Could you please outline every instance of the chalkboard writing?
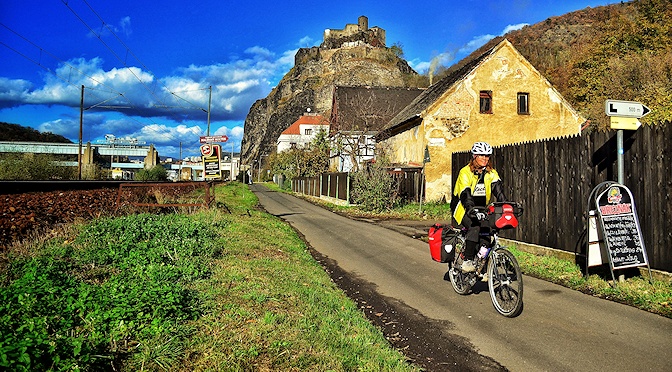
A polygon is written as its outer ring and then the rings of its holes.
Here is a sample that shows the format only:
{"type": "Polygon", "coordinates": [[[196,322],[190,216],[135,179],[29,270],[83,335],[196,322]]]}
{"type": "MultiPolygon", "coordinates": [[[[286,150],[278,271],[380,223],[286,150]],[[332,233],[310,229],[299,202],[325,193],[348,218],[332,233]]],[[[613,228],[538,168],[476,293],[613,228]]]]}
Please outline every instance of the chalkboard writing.
{"type": "Polygon", "coordinates": [[[632,195],[626,187],[615,183],[597,197],[598,210],[609,255],[612,268],[617,269],[648,265],[646,253],[632,195]]]}

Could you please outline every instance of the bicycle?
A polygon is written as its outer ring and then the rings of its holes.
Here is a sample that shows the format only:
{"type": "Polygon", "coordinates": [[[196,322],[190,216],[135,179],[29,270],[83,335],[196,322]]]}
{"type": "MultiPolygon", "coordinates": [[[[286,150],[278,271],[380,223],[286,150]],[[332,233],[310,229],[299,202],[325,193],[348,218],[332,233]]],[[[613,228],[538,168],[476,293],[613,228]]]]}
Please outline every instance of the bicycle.
{"type": "Polygon", "coordinates": [[[473,286],[479,281],[487,280],[491,300],[496,310],[505,317],[516,317],[523,311],[523,279],[519,265],[515,257],[507,248],[500,245],[498,234],[500,230],[516,228],[518,224],[517,216],[522,215],[523,209],[518,203],[505,202],[491,203],[484,211],[488,216],[486,226],[481,227],[479,243],[479,252],[475,258],[476,271],[467,273],[460,271],[461,264],[464,258],[463,253],[465,245],[465,229],[453,228],[455,242],[454,246],[455,252],[453,260],[449,262],[449,277],[454,290],[461,295],[469,294],[473,286]],[[482,271],[487,267],[486,273],[482,271]]]}

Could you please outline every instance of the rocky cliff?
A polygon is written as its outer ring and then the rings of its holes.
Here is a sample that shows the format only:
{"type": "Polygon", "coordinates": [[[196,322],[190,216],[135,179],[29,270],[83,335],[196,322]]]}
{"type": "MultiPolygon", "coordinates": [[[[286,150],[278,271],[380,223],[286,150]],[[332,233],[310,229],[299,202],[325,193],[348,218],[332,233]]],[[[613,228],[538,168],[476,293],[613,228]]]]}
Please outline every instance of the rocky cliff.
{"type": "Polygon", "coordinates": [[[252,106],[246,118],[244,126],[244,134],[241,146],[242,164],[250,165],[263,154],[274,152],[276,141],[281,132],[287,128],[305,112],[307,108],[326,117],[330,116],[333,90],[335,86],[357,86],[361,85],[403,87],[415,86],[418,74],[405,61],[397,56],[392,49],[384,46],[373,46],[366,41],[353,39],[340,44],[335,49],[333,40],[326,41],[320,47],[304,48],[300,49],[295,56],[295,65],[283,78],[267,97],[256,101],[252,106]]]}

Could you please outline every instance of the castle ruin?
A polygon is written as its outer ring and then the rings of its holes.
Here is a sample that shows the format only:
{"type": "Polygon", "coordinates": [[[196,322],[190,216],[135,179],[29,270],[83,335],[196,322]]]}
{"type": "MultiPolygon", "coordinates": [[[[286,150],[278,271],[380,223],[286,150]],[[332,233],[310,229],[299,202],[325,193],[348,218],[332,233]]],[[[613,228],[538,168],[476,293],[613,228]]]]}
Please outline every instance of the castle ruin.
{"type": "Polygon", "coordinates": [[[325,29],[321,47],[332,49],[367,44],[376,47],[385,47],[385,30],[376,26],[368,28],[368,18],[365,16],[359,16],[357,24],[346,24],[344,29],[325,29]]]}

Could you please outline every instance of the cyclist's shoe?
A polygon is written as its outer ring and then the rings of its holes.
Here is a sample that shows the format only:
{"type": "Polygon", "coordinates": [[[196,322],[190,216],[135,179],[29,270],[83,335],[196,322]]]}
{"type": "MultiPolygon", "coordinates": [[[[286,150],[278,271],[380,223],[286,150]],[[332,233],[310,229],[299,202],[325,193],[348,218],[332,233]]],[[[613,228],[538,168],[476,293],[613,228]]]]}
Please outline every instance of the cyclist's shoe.
{"type": "Polygon", "coordinates": [[[482,275],[481,280],[483,282],[487,282],[488,280],[488,274],[486,273],[482,275]]]}
{"type": "Polygon", "coordinates": [[[467,273],[471,272],[475,272],[476,270],[473,260],[466,260],[462,263],[461,267],[461,271],[467,273]]]}

